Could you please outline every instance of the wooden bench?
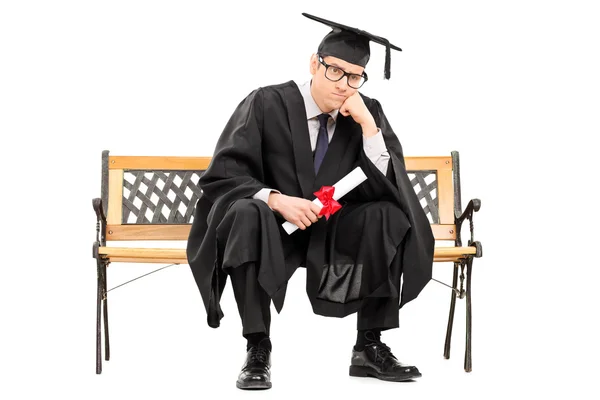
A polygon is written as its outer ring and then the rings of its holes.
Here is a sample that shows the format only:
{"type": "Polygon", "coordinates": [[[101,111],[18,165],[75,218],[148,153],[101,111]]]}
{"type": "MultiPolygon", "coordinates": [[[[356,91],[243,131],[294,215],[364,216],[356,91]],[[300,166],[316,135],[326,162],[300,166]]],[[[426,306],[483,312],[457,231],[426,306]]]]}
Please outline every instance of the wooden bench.
{"type": "MultiPolygon", "coordinates": [[[[112,263],[147,263],[188,264],[184,248],[152,248],[110,247],[106,243],[116,241],[185,241],[188,237],[196,203],[202,192],[197,184],[200,177],[210,163],[211,157],[110,156],[108,151],[102,151],[102,171],[101,198],[93,199],[93,206],[97,216],[96,241],[93,246],[93,254],[97,264],[97,321],[96,344],[96,374],[102,372],[101,331],[102,315],[104,327],[105,361],[110,359],[106,281],[107,267],[112,263]]],[[[459,154],[455,151],[449,156],[421,157],[406,157],[405,161],[409,177],[432,227],[436,241],[454,241],[454,247],[435,247],[434,262],[452,262],[454,266],[450,310],[444,352],[444,357],[449,359],[451,338],[456,298],[466,298],[466,339],[464,367],[466,372],[471,372],[471,277],[473,258],[482,256],[482,246],[473,237],[473,213],[480,209],[480,200],[474,199],[462,210],[460,187],[459,154]],[[469,220],[471,239],[463,246],[460,233],[464,220],[469,220]],[[460,288],[458,285],[460,268],[460,288]]]]}

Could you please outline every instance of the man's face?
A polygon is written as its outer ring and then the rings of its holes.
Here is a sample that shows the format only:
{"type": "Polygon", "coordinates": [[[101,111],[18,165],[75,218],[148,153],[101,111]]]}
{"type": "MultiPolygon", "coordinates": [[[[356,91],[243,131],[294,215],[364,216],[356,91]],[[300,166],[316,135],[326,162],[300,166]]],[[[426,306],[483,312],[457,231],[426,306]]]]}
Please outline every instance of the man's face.
{"type": "MultiPolygon", "coordinates": [[[[348,84],[346,75],[340,80],[335,82],[328,79],[325,75],[326,67],[320,63],[317,55],[312,55],[310,63],[310,71],[312,75],[311,94],[322,112],[329,112],[336,109],[339,109],[346,99],[356,93],[357,89],[351,88],[348,84]]],[[[341,59],[331,56],[327,56],[322,60],[332,68],[336,68],[345,72],[359,75],[363,73],[364,68],[355,64],[351,64],[341,59]]]]}

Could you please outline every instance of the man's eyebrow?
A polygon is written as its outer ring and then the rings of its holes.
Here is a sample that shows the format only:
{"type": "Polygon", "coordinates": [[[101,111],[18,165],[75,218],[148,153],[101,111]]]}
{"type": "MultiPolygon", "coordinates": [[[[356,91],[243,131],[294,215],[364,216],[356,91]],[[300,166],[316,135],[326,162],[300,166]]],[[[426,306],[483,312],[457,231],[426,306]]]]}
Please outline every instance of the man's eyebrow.
{"type": "Polygon", "coordinates": [[[346,71],[346,70],[336,63],[335,62],[333,63],[329,64],[338,68],[344,72],[351,73],[349,74],[361,75],[361,74],[354,72],[350,72],[346,71]]]}

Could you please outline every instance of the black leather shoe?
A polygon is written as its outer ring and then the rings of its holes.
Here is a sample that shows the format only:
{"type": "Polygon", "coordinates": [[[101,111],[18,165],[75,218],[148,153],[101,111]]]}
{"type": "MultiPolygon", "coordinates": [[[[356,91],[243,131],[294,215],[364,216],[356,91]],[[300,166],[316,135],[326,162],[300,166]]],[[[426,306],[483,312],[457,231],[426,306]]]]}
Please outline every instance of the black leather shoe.
{"type": "Polygon", "coordinates": [[[410,366],[400,363],[392,353],[390,348],[381,341],[367,343],[363,351],[358,351],[353,348],[350,370],[350,376],[359,377],[374,377],[382,380],[398,382],[414,379],[422,376],[418,369],[414,366],[410,366]]]}
{"type": "Polygon", "coordinates": [[[270,350],[264,348],[259,346],[253,346],[248,350],[245,362],[240,373],[236,384],[237,388],[246,390],[249,389],[269,389],[273,386],[270,380],[270,373],[271,361],[270,350]]]}

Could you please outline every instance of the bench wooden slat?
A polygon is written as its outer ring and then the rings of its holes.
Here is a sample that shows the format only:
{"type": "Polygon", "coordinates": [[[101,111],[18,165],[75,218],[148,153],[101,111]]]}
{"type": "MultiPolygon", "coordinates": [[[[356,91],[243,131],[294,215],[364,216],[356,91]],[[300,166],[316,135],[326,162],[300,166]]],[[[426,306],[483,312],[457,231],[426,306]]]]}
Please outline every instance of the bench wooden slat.
{"type": "MultiPolygon", "coordinates": [[[[173,157],[161,156],[110,156],[108,165],[109,169],[148,169],[152,170],[156,169],[165,170],[206,170],[210,163],[212,157],[185,157],[177,156],[173,157]]],[[[405,157],[405,162],[407,171],[435,170],[452,170],[452,158],[448,156],[430,157],[405,157]]]]}
{"type": "Polygon", "coordinates": [[[415,171],[430,170],[452,170],[452,156],[425,156],[423,157],[417,156],[404,157],[407,172],[415,171]]]}
{"type": "Polygon", "coordinates": [[[131,263],[149,263],[172,264],[188,264],[187,259],[175,258],[144,258],[122,257],[110,257],[110,262],[131,263]]]}
{"type": "MultiPolygon", "coordinates": [[[[186,264],[188,263],[186,259],[176,258],[143,258],[121,257],[109,257],[111,262],[128,263],[148,263],[171,264],[186,264]]],[[[440,257],[434,256],[434,262],[457,262],[461,258],[465,258],[460,256],[452,257],[440,257]]]]}
{"type": "Polygon", "coordinates": [[[453,224],[455,220],[454,215],[454,206],[453,201],[446,201],[453,198],[453,179],[452,170],[438,170],[437,173],[437,198],[441,200],[438,205],[440,224],[453,224]]]}
{"type": "MultiPolygon", "coordinates": [[[[187,240],[191,227],[190,225],[153,225],[149,224],[145,225],[135,225],[107,225],[107,240],[112,241],[119,241],[136,240],[140,241],[151,240],[187,240]]],[[[456,238],[456,229],[455,225],[441,225],[435,224],[431,226],[435,240],[450,240],[454,241],[456,238]]]]}
{"type": "Polygon", "coordinates": [[[109,156],[109,169],[114,170],[114,169],[157,170],[206,170],[210,163],[212,157],[180,157],[152,156],[109,156]]]}
{"type": "Polygon", "coordinates": [[[139,241],[154,240],[187,240],[192,226],[188,224],[184,225],[169,225],[163,224],[159,225],[143,224],[137,225],[107,225],[107,233],[106,237],[108,241],[115,240],[135,240],[139,241]]]}
{"type": "Polygon", "coordinates": [[[439,257],[450,256],[448,257],[463,255],[476,254],[476,247],[467,246],[465,247],[435,247],[434,252],[434,256],[441,256],[439,257]]]}
{"type": "Polygon", "coordinates": [[[107,216],[107,224],[121,224],[122,218],[122,210],[123,184],[124,170],[108,170],[109,177],[108,182],[109,196],[109,200],[107,216]]]}
{"type": "MultiPolygon", "coordinates": [[[[165,263],[176,263],[187,264],[187,258],[185,249],[161,248],[136,248],[114,247],[99,247],[99,254],[108,258],[113,262],[142,262],[165,263]]],[[[476,247],[436,247],[434,253],[434,262],[453,261],[470,254],[476,254],[476,247]]]]}
{"type": "Polygon", "coordinates": [[[456,240],[456,226],[453,224],[432,224],[431,226],[434,237],[437,240],[452,240],[452,241],[456,240]]]}
{"type": "Polygon", "coordinates": [[[116,247],[99,247],[99,254],[103,255],[121,257],[146,258],[170,258],[187,259],[185,249],[179,248],[138,248],[116,247]]]}

